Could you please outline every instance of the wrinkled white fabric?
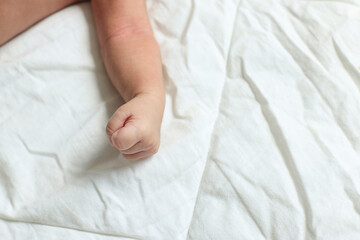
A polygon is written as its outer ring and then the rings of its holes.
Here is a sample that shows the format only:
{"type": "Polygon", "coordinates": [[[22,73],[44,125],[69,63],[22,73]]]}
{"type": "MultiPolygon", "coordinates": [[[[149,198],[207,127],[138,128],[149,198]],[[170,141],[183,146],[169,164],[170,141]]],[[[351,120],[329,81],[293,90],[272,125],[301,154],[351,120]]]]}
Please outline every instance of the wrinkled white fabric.
{"type": "Polygon", "coordinates": [[[123,102],[109,81],[101,60],[89,2],[71,6],[45,19],[0,48],[0,239],[152,239],[156,240],[245,239],[360,239],[360,3],[356,0],[327,1],[273,0],[185,0],[179,1],[147,0],[149,15],[162,52],[164,76],[167,96],[160,151],[149,159],[133,163],[127,161],[114,149],[110,147],[104,130],[108,119],[123,102]]]}

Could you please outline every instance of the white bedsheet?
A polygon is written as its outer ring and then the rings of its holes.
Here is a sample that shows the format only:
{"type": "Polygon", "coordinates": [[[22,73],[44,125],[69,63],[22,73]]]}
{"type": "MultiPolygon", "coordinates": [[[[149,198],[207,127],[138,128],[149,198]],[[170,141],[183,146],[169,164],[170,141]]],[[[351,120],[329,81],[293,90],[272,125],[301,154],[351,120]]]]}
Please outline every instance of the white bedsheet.
{"type": "Polygon", "coordinates": [[[201,240],[238,239],[360,239],[360,2],[356,0],[329,1],[271,0],[183,0],[179,1],[147,0],[150,18],[162,52],[167,98],[160,151],[149,159],[133,163],[127,161],[114,149],[109,146],[104,129],[108,119],[123,102],[108,80],[100,56],[89,2],[72,6],[49,17],[0,48],[0,239],[107,239],[201,240]]]}

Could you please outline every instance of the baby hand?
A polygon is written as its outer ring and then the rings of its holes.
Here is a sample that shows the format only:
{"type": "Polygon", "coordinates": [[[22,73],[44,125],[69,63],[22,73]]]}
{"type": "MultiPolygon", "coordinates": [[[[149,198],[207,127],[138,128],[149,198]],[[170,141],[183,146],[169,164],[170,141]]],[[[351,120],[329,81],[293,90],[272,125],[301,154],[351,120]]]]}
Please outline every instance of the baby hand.
{"type": "Polygon", "coordinates": [[[148,157],[156,153],[158,150],[160,143],[160,131],[164,107],[164,100],[156,96],[149,93],[142,93],[144,94],[139,94],[125,104],[118,108],[117,110],[110,119],[107,125],[106,130],[111,145],[116,147],[123,155],[127,160],[136,160],[148,157]]]}

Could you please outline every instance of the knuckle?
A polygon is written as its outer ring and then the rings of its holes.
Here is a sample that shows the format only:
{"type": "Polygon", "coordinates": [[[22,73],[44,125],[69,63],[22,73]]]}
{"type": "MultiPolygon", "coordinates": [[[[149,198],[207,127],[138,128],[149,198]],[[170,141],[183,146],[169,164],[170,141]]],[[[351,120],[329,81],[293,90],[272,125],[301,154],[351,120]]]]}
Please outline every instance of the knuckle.
{"type": "Polygon", "coordinates": [[[157,142],[156,140],[151,138],[152,139],[149,139],[146,141],[145,148],[152,149],[156,147],[157,143],[157,142]]]}
{"type": "Polygon", "coordinates": [[[152,154],[156,154],[158,152],[160,144],[158,143],[160,142],[157,142],[153,144],[150,149],[150,153],[152,154]]]}
{"type": "Polygon", "coordinates": [[[156,154],[158,151],[159,150],[155,148],[151,150],[150,153],[152,155],[156,154]]]}
{"type": "Polygon", "coordinates": [[[153,149],[152,154],[156,154],[158,152],[159,148],[159,146],[157,146],[153,149]]]}
{"type": "Polygon", "coordinates": [[[142,126],[137,126],[138,130],[140,133],[142,137],[142,138],[146,139],[147,137],[148,139],[150,135],[151,137],[151,129],[145,126],[141,125],[142,126]]]}

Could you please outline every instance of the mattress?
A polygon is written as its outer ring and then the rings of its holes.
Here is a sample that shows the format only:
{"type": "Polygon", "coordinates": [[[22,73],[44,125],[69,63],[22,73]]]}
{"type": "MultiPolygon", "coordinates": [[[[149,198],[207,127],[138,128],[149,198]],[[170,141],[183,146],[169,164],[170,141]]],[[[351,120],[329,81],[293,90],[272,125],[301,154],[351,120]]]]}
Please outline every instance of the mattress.
{"type": "Polygon", "coordinates": [[[0,48],[0,239],[74,239],[78,240],[107,239],[195,240],[264,239],[337,239],[360,240],[360,2],[356,0],[185,0],[178,1],[146,0],[149,16],[162,53],[166,101],[160,149],[156,155],[138,162],[127,161],[122,155],[108,144],[105,127],[110,116],[124,102],[109,81],[100,56],[90,3],[73,5],[45,19],[0,48]]]}

